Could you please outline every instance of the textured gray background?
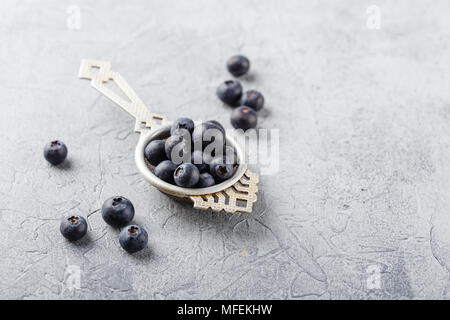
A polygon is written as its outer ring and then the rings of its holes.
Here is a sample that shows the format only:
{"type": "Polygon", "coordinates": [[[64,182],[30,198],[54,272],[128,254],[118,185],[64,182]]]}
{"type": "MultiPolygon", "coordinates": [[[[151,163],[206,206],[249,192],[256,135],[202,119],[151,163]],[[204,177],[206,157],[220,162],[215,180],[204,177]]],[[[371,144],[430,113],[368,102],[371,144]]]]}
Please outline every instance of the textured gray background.
{"type": "Polygon", "coordinates": [[[0,98],[1,104],[0,203],[0,298],[124,298],[165,299],[169,298],[394,299],[449,298],[450,236],[450,26],[448,1],[296,1],[110,1],[0,1],[0,98]],[[261,177],[259,200],[252,215],[235,215],[193,211],[189,205],[172,201],[145,182],[135,168],[133,152],[138,136],[132,132],[134,120],[76,76],[81,58],[110,60],[153,111],[164,113],[172,120],[180,115],[217,119],[229,127],[230,110],[215,99],[215,87],[229,76],[223,66],[227,57],[240,51],[252,60],[252,74],[242,81],[246,88],[257,88],[267,96],[266,110],[259,117],[260,128],[280,128],[280,169],[278,174],[261,177]],[[105,225],[99,212],[91,214],[89,238],[74,244],[66,242],[58,232],[60,217],[72,213],[86,216],[98,209],[107,197],[117,194],[131,198],[137,210],[136,221],[146,227],[150,235],[149,248],[130,257],[118,245],[118,231],[105,225]],[[49,166],[42,157],[43,144],[55,137],[65,141],[69,149],[69,161],[59,169],[49,166]],[[381,30],[367,30],[366,7],[376,3],[381,9],[381,30]],[[81,289],[69,290],[65,279],[66,267],[76,265],[81,269],[81,289]],[[81,10],[81,30],[69,30],[66,25],[68,5],[78,5],[81,10]],[[374,267],[381,270],[381,289],[369,289],[367,270],[374,267]]]}

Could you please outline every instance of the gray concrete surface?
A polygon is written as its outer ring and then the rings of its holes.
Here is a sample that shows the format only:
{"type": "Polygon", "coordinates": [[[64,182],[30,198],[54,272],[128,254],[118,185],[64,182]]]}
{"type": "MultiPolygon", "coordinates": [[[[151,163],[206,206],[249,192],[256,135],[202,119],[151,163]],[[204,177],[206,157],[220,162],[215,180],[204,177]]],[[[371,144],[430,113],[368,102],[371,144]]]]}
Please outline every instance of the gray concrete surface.
{"type": "Polygon", "coordinates": [[[449,299],[450,235],[450,26],[448,1],[267,1],[14,1],[0,1],[0,99],[1,103],[0,202],[0,298],[17,299],[56,298],[139,299],[236,299],[449,299]],[[230,110],[215,98],[216,85],[229,77],[223,66],[227,57],[239,52],[250,56],[253,73],[242,82],[246,88],[257,88],[266,95],[266,110],[259,118],[259,128],[280,128],[280,171],[276,174],[261,177],[259,200],[252,215],[234,215],[195,211],[189,205],[172,201],[145,182],[135,168],[133,152],[138,136],[132,132],[133,119],[76,77],[81,58],[110,60],[151,108],[173,119],[180,115],[217,119],[229,127],[230,110]],[[136,207],[136,222],[146,227],[150,235],[149,248],[130,257],[118,245],[118,231],[106,226],[97,210],[106,198],[117,193],[131,199],[136,207]],[[58,232],[60,217],[72,213],[89,216],[89,238],[74,244],[66,242],[58,232]],[[44,144],[55,137],[67,142],[70,160],[60,168],[50,167],[41,156],[44,144]],[[368,30],[366,8],[375,3],[381,10],[380,30],[368,30]],[[80,7],[81,29],[69,29],[66,22],[72,15],[69,5],[80,7]],[[75,284],[79,269],[80,287],[75,284]]]}

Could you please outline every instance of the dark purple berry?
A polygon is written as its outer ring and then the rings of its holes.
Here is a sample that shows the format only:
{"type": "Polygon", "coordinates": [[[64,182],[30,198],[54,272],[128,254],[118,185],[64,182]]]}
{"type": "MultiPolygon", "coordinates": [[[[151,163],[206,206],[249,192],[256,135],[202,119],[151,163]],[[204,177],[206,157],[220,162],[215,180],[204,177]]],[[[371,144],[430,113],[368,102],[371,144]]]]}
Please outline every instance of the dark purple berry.
{"type": "Polygon", "coordinates": [[[196,186],[196,188],[204,188],[209,187],[215,185],[215,181],[213,177],[210,173],[204,172],[205,173],[201,173],[200,176],[199,180],[196,186]]]}
{"type": "Polygon", "coordinates": [[[219,157],[220,158],[215,158],[210,164],[210,171],[211,175],[215,178],[216,181],[223,181],[229,178],[233,175],[233,165],[225,163],[224,159],[219,157]]]}
{"type": "Polygon", "coordinates": [[[155,167],[154,174],[159,178],[164,181],[169,183],[174,184],[173,177],[174,172],[177,167],[177,165],[173,163],[173,162],[169,160],[165,160],[160,163],[155,167]]]}
{"type": "Polygon", "coordinates": [[[191,151],[191,140],[190,135],[188,131],[184,129],[178,129],[175,134],[170,136],[165,142],[165,151],[167,158],[172,160],[173,163],[178,164],[188,161],[191,151]]]}
{"type": "Polygon", "coordinates": [[[214,125],[225,134],[226,133],[225,129],[221,123],[215,120],[209,120],[204,123],[209,123],[213,125],[214,125]]]}
{"type": "Polygon", "coordinates": [[[227,80],[220,85],[217,90],[216,93],[219,99],[225,103],[231,106],[233,106],[237,105],[242,95],[242,88],[241,84],[237,81],[233,80],[227,80]]]}
{"type": "Polygon", "coordinates": [[[171,135],[173,135],[176,130],[179,129],[183,129],[188,130],[192,135],[192,133],[194,129],[194,122],[190,118],[182,117],[180,118],[178,118],[173,124],[170,131],[171,135]]]}
{"type": "Polygon", "coordinates": [[[209,170],[209,165],[206,163],[205,162],[203,158],[203,152],[200,150],[194,150],[196,151],[192,152],[191,159],[191,163],[195,165],[198,169],[200,172],[205,172],[203,171],[209,170]]]}
{"type": "Polygon", "coordinates": [[[250,65],[249,59],[247,57],[240,55],[236,55],[228,59],[227,64],[227,68],[230,73],[234,76],[237,77],[241,76],[245,74],[249,71],[250,65]]]}
{"type": "Polygon", "coordinates": [[[224,151],[224,157],[225,161],[227,164],[231,164],[233,165],[238,163],[238,160],[236,151],[233,147],[229,146],[225,146],[224,151]]]}
{"type": "Polygon", "coordinates": [[[62,220],[60,226],[60,231],[63,236],[70,241],[74,241],[78,240],[82,238],[86,235],[87,231],[87,224],[86,220],[82,217],[77,215],[74,215],[67,217],[62,220]]]}
{"type": "Polygon", "coordinates": [[[255,90],[249,90],[244,93],[241,99],[240,104],[244,106],[247,106],[252,108],[256,111],[258,111],[262,109],[264,105],[264,96],[259,92],[255,90]]]}
{"type": "Polygon", "coordinates": [[[130,253],[134,253],[143,249],[147,246],[148,240],[148,234],[145,229],[139,226],[135,225],[131,225],[126,227],[120,232],[119,239],[120,244],[123,249],[130,253]]]}
{"type": "Polygon", "coordinates": [[[110,225],[114,227],[121,227],[125,226],[132,221],[135,213],[134,207],[131,202],[131,201],[121,196],[115,196],[106,200],[103,205],[101,210],[102,216],[105,222],[110,225]]]}
{"type": "Polygon", "coordinates": [[[207,146],[213,142],[219,146],[223,145],[225,142],[225,134],[222,128],[213,122],[209,121],[196,126],[193,133],[192,138],[194,145],[195,151],[201,147],[203,151],[207,146]]]}
{"type": "Polygon", "coordinates": [[[177,167],[177,168],[174,173],[174,178],[175,184],[181,187],[185,187],[190,188],[194,187],[198,182],[200,177],[200,174],[198,168],[194,165],[190,163],[184,163],[177,167]]]}
{"type": "Polygon", "coordinates": [[[46,144],[44,148],[44,156],[47,161],[54,165],[58,165],[60,164],[66,159],[68,151],[66,146],[63,142],[58,140],[54,140],[46,144]]]}
{"type": "Polygon", "coordinates": [[[145,147],[144,154],[147,160],[154,166],[158,165],[161,162],[168,159],[165,152],[165,142],[161,140],[153,140],[145,147]]]}

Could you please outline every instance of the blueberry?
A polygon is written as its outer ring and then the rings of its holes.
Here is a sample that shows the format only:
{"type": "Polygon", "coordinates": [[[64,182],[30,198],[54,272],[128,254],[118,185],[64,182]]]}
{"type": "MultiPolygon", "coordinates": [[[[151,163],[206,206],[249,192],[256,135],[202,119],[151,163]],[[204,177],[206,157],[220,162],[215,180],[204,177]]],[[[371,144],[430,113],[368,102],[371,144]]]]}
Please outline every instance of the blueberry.
{"type": "Polygon", "coordinates": [[[232,75],[237,77],[241,76],[245,74],[249,71],[250,65],[249,59],[247,57],[240,55],[236,55],[228,59],[227,64],[227,68],[228,70],[232,75]]]}
{"type": "Polygon", "coordinates": [[[173,130],[170,135],[172,136],[177,135],[187,136],[185,137],[188,138],[189,138],[191,134],[188,130],[180,128],[173,130]]]}
{"type": "Polygon", "coordinates": [[[195,165],[201,173],[209,169],[209,165],[206,163],[205,162],[203,158],[203,152],[200,150],[194,150],[196,151],[192,152],[191,159],[191,163],[195,165]]]}
{"type": "Polygon", "coordinates": [[[237,155],[236,151],[233,147],[229,146],[224,146],[223,150],[213,150],[216,151],[220,151],[218,152],[214,152],[211,154],[207,153],[209,152],[204,152],[203,155],[203,159],[204,163],[209,165],[213,159],[214,160],[216,158],[220,158],[224,159],[225,163],[232,164],[232,165],[237,164],[237,155]]]}
{"type": "Polygon", "coordinates": [[[213,160],[215,159],[215,154],[212,154],[205,152],[203,154],[203,160],[208,166],[207,171],[209,171],[209,165],[212,161],[213,160]]]}
{"type": "Polygon", "coordinates": [[[158,165],[158,164],[163,161],[168,159],[167,158],[165,151],[165,142],[161,140],[153,140],[145,147],[144,154],[146,159],[154,166],[158,165]]]}
{"type": "Polygon", "coordinates": [[[173,162],[169,160],[165,160],[160,163],[155,167],[154,174],[159,178],[164,181],[169,183],[174,184],[173,176],[174,172],[177,167],[177,165],[173,163],[173,162]]]}
{"type": "Polygon", "coordinates": [[[231,123],[234,128],[239,129],[243,129],[244,131],[255,127],[257,123],[257,115],[255,111],[251,108],[246,106],[242,106],[237,108],[232,112],[231,117],[231,123]]]}
{"type": "Polygon", "coordinates": [[[240,104],[244,106],[247,106],[252,108],[256,111],[258,111],[262,109],[264,105],[264,97],[259,91],[253,90],[249,90],[244,93],[241,99],[240,104]]]}
{"type": "Polygon", "coordinates": [[[120,232],[119,239],[120,244],[123,249],[130,253],[134,253],[143,249],[147,246],[148,240],[148,234],[145,229],[139,226],[135,225],[129,225],[120,232]]]}
{"type": "Polygon", "coordinates": [[[222,124],[215,120],[208,120],[210,121],[206,121],[206,123],[209,123],[216,126],[217,128],[223,132],[223,134],[227,133],[225,131],[225,129],[222,124]]]}
{"type": "Polygon", "coordinates": [[[225,146],[224,151],[224,158],[226,163],[229,164],[233,164],[231,165],[237,164],[238,160],[236,151],[233,147],[229,146],[225,146]]]}
{"type": "Polygon", "coordinates": [[[241,84],[237,81],[233,80],[228,80],[224,82],[217,88],[217,89],[216,93],[219,99],[225,103],[231,106],[236,106],[239,101],[242,95],[242,88],[241,84]]]}
{"type": "Polygon", "coordinates": [[[171,135],[173,135],[176,129],[183,129],[188,130],[192,135],[192,133],[194,129],[194,123],[190,118],[182,117],[180,118],[178,118],[173,124],[170,131],[171,135]]]}
{"type": "Polygon", "coordinates": [[[66,146],[63,142],[58,140],[54,140],[46,144],[44,148],[44,156],[47,161],[54,165],[56,165],[60,164],[66,159],[68,151],[66,146]]]}
{"type": "Polygon", "coordinates": [[[206,172],[205,173],[201,173],[200,176],[199,180],[196,186],[196,188],[204,188],[209,187],[215,185],[215,181],[213,176],[210,174],[206,172]]]}
{"type": "Polygon", "coordinates": [[[233,173],[233,166],[232,164],[228,164],[224,162],[223,158],[215,158],[210,164],[210,172],[213,177],[218,181],[223,181],[231,177],[233,173]]]}
{"type": "Polygon", "coordinates": [[[194,148],[198,149],[201,145],[202,151],[210,144],[214,141],[215,142],[220,145],[223,145],[225,141],[225,134],[223,130],[218,125],[213,122],[209,121],[210,122],[205,122],[195,127],[193,132],[192,139],[194,144],[194,148]]]}
{"type": "Polygon", "coordinates": [[[127,199],[123,197],[119,196],[115,196],[106,200],[103,205],[101,210],[102,216],[105,222],[110,225],[114,227],[122,227],[128,224],[133,219],[135,212],[134,208],[131,202],[127,199]]]}
{"type": "Polygon", "coordinates": [[[67,217],[62,220],[60,226],[60,231],[63,236],[70,241],[74,241],[78,240],[82,238],[86,235],[87,231],[87,224],[86,220],[82,217],[77,215],[74,215],[67,217]]]}
{"type": "Polygon", "coordinates": [[[183,129],[178,129],[177,134],[172,135],[166,140],[165,145],[165,151],[167,158],[172,160],[173,163],[179,164],[188,160],[188,155],[190,155],[191,149],[191,142],[190,135],[188,131],[183,129]]]}
{"type": "Polygon", "coordinates": [[[198,168],[194,165],[190,163],[184,163],[177,167],[177,168],[174,172],[174,178],[175,184],[181,187],[185,187],[190,188],[194,187],[198,182],[200,177],[200,174],[198,168]]]}

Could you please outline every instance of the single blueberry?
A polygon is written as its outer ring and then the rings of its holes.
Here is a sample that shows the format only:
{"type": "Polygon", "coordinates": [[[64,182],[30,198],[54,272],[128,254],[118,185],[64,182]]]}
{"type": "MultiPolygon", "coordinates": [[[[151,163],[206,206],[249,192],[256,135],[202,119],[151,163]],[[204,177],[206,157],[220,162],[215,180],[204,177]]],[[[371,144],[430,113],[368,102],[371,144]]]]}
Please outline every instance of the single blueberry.
{"type": "Polygon", "coordinates": [[[172,131],[170,135],[172,136],[176,135],[180,136],[178,135],[186,136],[186,138],[189,138],[191,134],[187,129],[177,128],[179,129],[175,129],[173,132],[172,131]]]}
{"type": "Polygon", "coordinates": [[[218,150],[214,149],[212,153],[210,153],[206,152],[206,149],[203,153],[203,159],[204,163],[209,165],[214,158],[220,158],[224,159],[225,163],[231,164],[233,165],[238,163],[237,153],[235,149],[231,146],[225,145],[222,150],[218,150]]]}
{"type": "Polygon", "coordinates": [[[242,86],[238,81],[232,80],[228,80],[219,85],[217,89],[216,93],[219,99],[223,102],[231,106],[236,106],[240,99],[242,95],[242,86]]]}
{"type": "Polygon", "coordinates": [[[237,153],[235,149],[233,147],[229,146],[225,146],[224,151],[224,155],[225,163],[234,165],[238,163],[237,153]]]}
{"type": "Polygon", "coordinates": [[[181,187],[185,187],[190,188],[194,187],[198,182],[200,177],[200,174],[198,168],[194,165],[190,163],[184,163],[177,167],[177,168],[174,172],[174,178],[175,184],[181,187]]]}
{"type": "Polygon", "coordinates": [[[200,124],[195,127],[193,133],[192,138],[194,145],[195,150],[199,150],[200,146],[204,150],[208,145],[214,142],[215,146],[217,144],[218,147],[223,145],[225,142],[225,134],[221,127],[213,122],[209,121],[210,122],[205,122],[200,124]]]}
{"type": "Polygon", "coordinates": [[[110,225],[114,227],[122,227],[128,224],[133,219],[135,212],[134,207],[131,201],[121,196],[115,196],[106,200],[103,204],[101,210],[102,216],[105,222],[110,225]]]}
{"type": "Polygon", "coordinates": [[[213,176],[209,173],[206,172],[202,173],[201,172],[199,180],[196,186],[196,188],[204,188],[209,187],[215,185],[215,181],[213,176]]]}
{"type": "Polygon", "coordinates": [[[213,160],[215,159],[215,154],[204,152],[203,155],[203,160],[208,166],[208,172],[209,170],[209,165],[212,161],[213,160]]]}
{"type": "Polygon", "coordinates": [[[246,106],[242,106],[235,109],[234,109],[231,115],[231,123],[234,128],[239,129],[248,130],[248,129],[256,127],[257,121],[257,116],[256,111],[255,111],[251,108],[246,106]]]}
{"type": "Polygon", "coordinates": [[[200,172],[205,172],[203,171],[209,170],[209,165],[206,163],[205,162],[203,158],[203,152],[200,150],[194,150],[196,151],[192,152],[191,159],[191,163],[193,164],[197,167],[200,172]]]}
{"type": "Polygon", "coordinates": [[[177,167],[177,165],[173,163],[173,162],[169,160],[165,160],[160,163],[155,167],[154,174],[159,178],[164,181],[169,183],[174,184],[174,182],[173,178],[174,172],[177,167]]]}
{"type": "Polygon", "coordinates": [[[71,241],[75,241],[81,239],[86,235],[87,231],[87,224],[86,220],[82,217],[78,215],[74,215],[67,217],[62,220],[60,226],[60,231],[63,236],[67,239],[71,241]]]}
{"type": "Polygon", "coordinates": [[[54,140],[46,144],[44,148],[44,156],[47,161],[54,165],[56,165],[60,164],[66,159],[68,151],[66,146],[63,142],[58,140],[54,140]]]}
{"type": "Polygon", "coordinates": [[[120,244],[123,249],[130,253],[134,253],[143,249],[147,246],[148,240],[148,234],[145,229],[139,226],[135,225],[129,225],[120,232],[119,239],[120,244]]]}
{"type": "Polygon", "coordinates": [[[173,135],[176,129],[183,129],[188,130],[192,135],[192,133],[194,129],[194,122],[190,118],[182,117],[180,118],[178,118],[173,124],[170,131],[171,135],[173,135]]]}
{"type": "Polygon", "coordinates": [[[170,136],[165,142],[165,151],[167,158],[172,160],[175,164],[179,164],[187,161],[191,152],[191,140],[190,135],[188,131],[184,129],[178,129],[176,134],[170,136]]]}
{"type": "Polygon", "coordinates": [[[246,74],[249,70],[250,66],[250,62],[248,58],[242,55],[237,55],[233,56],[227,60],[227,68],[230,73],[234,76],[238,77],[243,75],[246,74]]]}
{"type": "Polygon", "coordinates": [[[216,181],[223,181],[229,178],[233,175],[233,166],[234,165],[225,163],[224,159],[219,157],[213,160],[210,164],[210,171],[211,175],[215,178],[216,181]]]}
{"type": "Polygon", "coordinates": [[[221,123],[215,120],[209,120],[204,123],[209,123],[216,126],[218,129],[222,131],[225,136],[226,132],[225,129],[221,123]]]}
{"type": "Polygon", "coordinates": [[[262,109],[264,105],[264,97],[259,91],[253,90],[249,90],[244,93],[241,99],[240,104],[244,106],[247,106],[252,108],[256,111],[258,111],[262,109]]]}
{"type": "Polygon", "coordinates": [[[146,159],[154,166],[156,166],[161,162],[168,159],[166,154],[165,151],[165,141],[159,140],[153,140],[145,147],[144,154],[146,159]]]}

